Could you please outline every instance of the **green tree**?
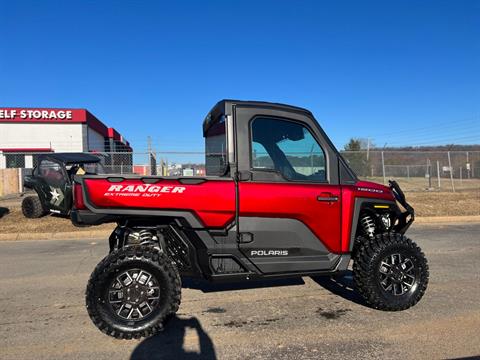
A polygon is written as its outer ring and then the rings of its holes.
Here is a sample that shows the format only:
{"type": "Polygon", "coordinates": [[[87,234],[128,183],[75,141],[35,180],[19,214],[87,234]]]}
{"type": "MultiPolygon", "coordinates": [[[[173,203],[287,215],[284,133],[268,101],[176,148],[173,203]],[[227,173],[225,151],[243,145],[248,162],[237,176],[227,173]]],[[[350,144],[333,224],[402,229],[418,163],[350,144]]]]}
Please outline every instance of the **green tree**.
{"type": "MultiPolygon", "coordinates": [[[[351,138],[348,143],[344,147],[343,157],[349,162],[350,167],[354,170],[357,175],[362,176],[368,176],[370,165],[369,167],[369,162],[367,159],[367,153],[368,141],[364,139],[356,138],[351,138]]],[[[374,145],[370,145],[371,148],[374,145]]]]}
{"type": "Polygon", "coordinates": [[[360,151],[362,148],[362,140],[360,139],[355,138],[351,138],[348,143],[344,146],[344,150],[347,151],[360,151]]]}

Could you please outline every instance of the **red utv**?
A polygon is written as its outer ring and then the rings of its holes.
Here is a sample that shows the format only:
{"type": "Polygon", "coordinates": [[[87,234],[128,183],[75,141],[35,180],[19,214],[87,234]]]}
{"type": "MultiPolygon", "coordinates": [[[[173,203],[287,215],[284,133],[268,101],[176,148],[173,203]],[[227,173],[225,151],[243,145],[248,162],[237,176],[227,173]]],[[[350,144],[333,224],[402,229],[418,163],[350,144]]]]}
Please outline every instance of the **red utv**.
{"type": "Polygon", "coordinates": [[[414,219],[414,213],[397,184],[391,181],[390,187],[359,180],[308,110],[287,105],[259,102],[224,100],[215,105],[203,122],[206,156],[206,177],[176,177],[109,175],[87,175],[75,178],[73,222],[80,225],[94,225],[112,221],[119,224],[110,237],[110,252],[95,269],[87,286],[86,301],[89,314],[96,326],[109,335],[119,338],[134,338],[150,335],[158,330],[167,316],[176,312],[180,304],[181,276],[195,276],[215,282],[320,275],[334,275],[345,271],[352,259],[356,287],[367,303],[374,308],[393,311],[409,308],[421,299],[428,284],[428,266],[424,255],[418,246],[404,235],[414,219]]]}

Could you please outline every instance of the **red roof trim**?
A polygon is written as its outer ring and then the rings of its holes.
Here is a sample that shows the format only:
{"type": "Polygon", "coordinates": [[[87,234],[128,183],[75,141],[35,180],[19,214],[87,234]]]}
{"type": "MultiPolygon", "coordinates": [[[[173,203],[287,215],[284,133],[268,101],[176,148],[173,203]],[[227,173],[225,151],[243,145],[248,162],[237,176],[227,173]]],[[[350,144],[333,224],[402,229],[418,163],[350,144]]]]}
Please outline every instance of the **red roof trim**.
{"type": "Polygon", "coordinates": [[[104,124],[92,114],[88,111],[86,111],[86,120],[87,126],[94,130],[98,133],[102,135],[104,137],[108,137],[108,127],[104,124]]]}
{"type": "Polygon", "coordinates": [[[113,128],[108,128],[108,137],[118,141],[122,140],[121,139],[121,135],[113,128]]]}

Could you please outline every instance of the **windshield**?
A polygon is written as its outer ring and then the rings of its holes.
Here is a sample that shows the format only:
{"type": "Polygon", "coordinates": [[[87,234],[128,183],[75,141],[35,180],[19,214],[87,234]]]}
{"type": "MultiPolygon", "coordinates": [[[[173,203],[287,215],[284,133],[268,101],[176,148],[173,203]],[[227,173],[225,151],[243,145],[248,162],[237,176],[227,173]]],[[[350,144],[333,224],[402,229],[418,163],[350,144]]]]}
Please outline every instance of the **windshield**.
{"type": "Polygon", "coordinates": [[[205,148],[206,176],[222,176],[226,174],[228,165],[227,161],[226,138],[225,116],[222,116],[210,127],[205,135],[205,148]]]}
{"type": "Polygon", "coordinates": [[[66,169],[68,174],[72,176],[76,175],[93,174],[104,174],[106,173],[103,165],[99,162],[95,163],[88,163],[74,164],[70,164],[66,165],[66,169]]]}

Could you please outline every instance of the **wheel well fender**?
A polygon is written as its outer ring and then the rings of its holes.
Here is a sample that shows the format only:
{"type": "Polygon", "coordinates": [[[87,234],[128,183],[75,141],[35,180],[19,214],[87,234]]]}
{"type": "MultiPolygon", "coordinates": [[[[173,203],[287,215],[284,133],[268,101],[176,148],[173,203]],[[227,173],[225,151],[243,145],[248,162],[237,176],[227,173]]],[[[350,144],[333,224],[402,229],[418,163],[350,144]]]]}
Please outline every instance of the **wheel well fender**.
{"type": "Polygon", "coordinates": [[[399,211],[398,207],[394,201],[380,199],[364,198],[356,198],[354,203],[354,207],[352,219],[352,223],[349,242],[349,249],[352,253],[354,245],[356,236],[359,228],[360,216],[362,212],[367,211],[374,213],[379,210],[375,209],[375,205],[380,206],[389,206],[390,211],[397,213],[399,211]]]}
{"type": "Polygon", "coordinates": [[[208,235],[208,231],[195,229],[191,226],[187,219],[181,217],[165,216],[160,216],[148,218],[144,217],[123,219],[117,222],[117,227],[114,229],[109,238],[110,252],[128,245],[127,238],[128,234],[138,232],[145,230],[156,236],[155,240],[147,240],[163,250],[176,264],[179,271],[184,275],[195,276],[204,273],[207,269],[204,265],[207,246],[213,245],[209,243],[210,239],[213,243],[213,239],[208,235]]]}

